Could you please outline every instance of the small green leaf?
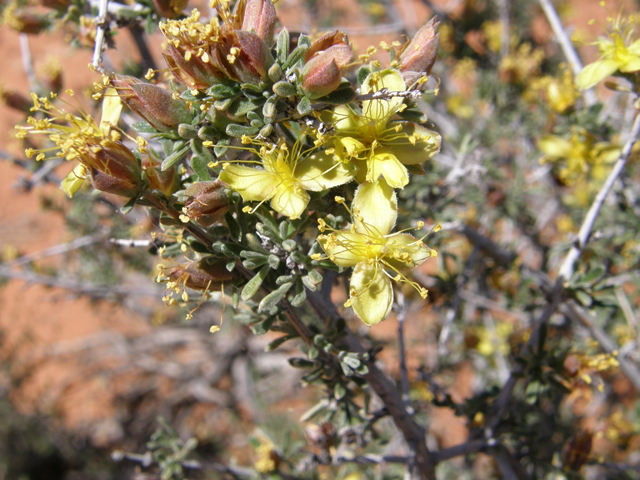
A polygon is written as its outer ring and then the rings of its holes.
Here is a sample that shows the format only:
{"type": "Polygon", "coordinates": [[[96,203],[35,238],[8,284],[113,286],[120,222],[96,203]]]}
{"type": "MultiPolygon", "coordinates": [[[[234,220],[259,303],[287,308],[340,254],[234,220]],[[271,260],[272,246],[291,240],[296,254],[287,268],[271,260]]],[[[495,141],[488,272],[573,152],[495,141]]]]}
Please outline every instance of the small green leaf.
{"type": "Polygon", "coordinates": [[[371,70],[365,66],[361,66],[358,71],[357,74],[357,80],[358,84],[362,86],[363,85],[366,78],[371,74],[371,70]]]}
{"type": "Polygon", "coordinates": [[[235,89],[229,86],[223,85],[218,84],[211,87],[207,90],[207,95],[215,99],[222,99],[227,98],[232,96],[236,93],[235,89]]]}
{"type": "Polygon", "coordinates": [[[283,336],[276,339],[268,344],[265,348],[265,352],[270,352],[275,350],[285,343],[287,341],[291,339],[291,337],[287,335],[288,336],[283,336]]]}
{"type": "Polygon", "coordinates": [[[287,31],[286,27],[282,29],[277,38],[276,51],[277,55],[277,59],[280,64],[284,64],[286,62],[288,55],[290,42],[288,30],[287,31]]]}
{"type": "Polygon", "coordinates": [[[302,368],[300,369],[309,368],[313,368],[315,364],[313,361],[310,361],[306,359],[297,357],[298,358],[292,358],[288,359],[289,364],[293,367],[296,368],[302,368]]]}
{"type": "Polygon", "coordinates": [[[250,326],[251,331],[255,335],[263,335],[267,333],[273,324],[275,320],[275,316],[271,316],[264,321],[250,326]]]}
{"type": "Polygon", "coordinates": [[[152,127],[148,122],[135,122],[131,124],[131,128],[135,131],[139,133],[157,133],[157,130],[152,127]]]}
{"type": "Polygon", "coordinates": [[[328,399],[323,399],[304,413],[300,418],[300,422],[306,422],[310,420],[320,413],[320,412],[328,407],[330,403],[328,399]]]}
{"type": "Polygon", "coordinates": [[[276,255],[271,254],[268,258],[268,262],[272,269],[276,270],[279,266],[280,260],[276,255]]]}
{"type": "Polygon", "coordinates": [[[253,127],[249,127],[237,124],[229,124],[226,128],[226,132],[229,136],[236,137],[242,137],[243,135],[252,136],[258,133],[260,129],[253,127]]]}
{"type": "Polygon", "coordinates": [[[337,383],[334,387],[334,396],[336,400],[340,400],[346,396],[347,391],[345,387],[342,383],[337,383]]]}
{"type": "Polygon", "coordinates": [[[278,305],[278,304],[284,297],[293,284],[292,283],[288,283],[281,286],[276,290],[264,297],[260,303],[258,308],[258,312],[262,312],[271,310],[278,305]]]}
{"type": "Polygon", "coordinates": [[[305,97],[302,97],[296,108],[299,114],[304,116],[309,114],[313,111],[310,99],[308,97],[304,96],[305,97]]]}
{"type": "Polygon", "coordinates": [[[240,242],[242,238],[242,230],[240,225],[230,212],[225,213],[225,220],[227,225],[229,229],[230,238],[236,242],[240,242]]]}
{"type": "Polygon", "coordinates": [[[293,67],[303,58],[306,53],[308,49],[308,45],[301,45],[299,44],[291,53],[285,62],[283,63],[282,68],[285,72],[292,67],[293,67]]]}
{"type": "Polygon", "coordinates": [[[584,307],[590,307],[593,303],[593,299],[590,295],[585,292],[581,290],[576,290],[574,293],[576,298],[580,304],[581,303],[584,307]]]}
{"type": "Polygon", "coordinates": [[[341,105],[349,103],[356,99],[356,93],[354,89],[350,86],[340,87],[327,95],[319,98],[314,101],[333,105],[341,105]]]}
{"type": "Polygon", "coordinates": [[[210,181],[211,179],[207,165],[208,162],[200,155],[194,154],[191,158],[190,162],[191,166],[199,181],[210,181]]]}
{"type": "Polygon", "coordinates": [[[190,149],[189,145],[188,145],[177,151],[175,151],[164,159],[161,165],[161,171],[165,171],[169,169],[179,162],[186,154],[190,149]]]}
{"type": "Polygon", "coordinates": [[[267,275],[271,269],[270,265],[266,265],[245,285],[242,291],[241,296],[242,300],[246,301],[252,298],[258,290],[262,284],[267,275]]]}
{"type": "Polygon", "coordinates": [[[296,87],[287,81],[281,81],[274,84],[272,88],[273,92],[277,95],[281,97],[287,97],[291,96],[296,95],[297,91],[296,92],[296,87]]]}

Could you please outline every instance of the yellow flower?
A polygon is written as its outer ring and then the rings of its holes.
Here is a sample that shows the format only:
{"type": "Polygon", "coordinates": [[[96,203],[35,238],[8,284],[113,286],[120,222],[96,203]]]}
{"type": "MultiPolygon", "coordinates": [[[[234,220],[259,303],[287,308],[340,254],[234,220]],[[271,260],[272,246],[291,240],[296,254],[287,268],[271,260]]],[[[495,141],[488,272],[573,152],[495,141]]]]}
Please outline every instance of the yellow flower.
{"type": "MultiPolygon", "coordinates": [[[[371,326],[383,321],[390,313],[394,296],[391,279],[397,282],[408,283],[418,290],[422,297],[426,298],[427,290],[412,282],[401,272],[419,265],[428,258],[438,254],[425,245],[421,240],[402,232],[390,233],[397,219],[397,200],[395,192],[383,178],[376,182],[362,184],[356,192],[352,205],[353,223],[350,228],[339,230],[332,230],[324,221],[320,220],[320,232],[330,231],[330,233],[320,235],[318,239],[328,258],[342,268],[355,267],[350,282],[350,299],[345,306],[351,306],[364,323],[371,326]]],[[[344,202],[342,198],[336,198],[340,202],[344,202]]]]}
{"type": "MultiPolygon", "coordinates": [[[[355,178],[358,182],[375,182],[381,175],[392,188],[402,188],[408,184],[408,171],[405,165],[416,166],[433,157],[439,152],[441,140],[440,135],[416,124],[391,120],[395,115],[404,108],[403,99],[398,97],[387,99],[363,100],[361,113],[348,106],[337,106],[328,120],[334,124],[336,136],[333,142],[333,148],[326,151],[325,155],[332,155],[335,160],[344,163],[351,163],[356,167],[355,178]]],[[[397,70],[386,70],[381,72],[374,72],[367,77],[362,86],[362,95],[379,91],[385,88],[391,91],[406,91],[406,84],[397,70]]]]}
{"type": "Polygon", "coordinates": [[[532,100],[537,100],[538,93],[541,89],[545,94],[546,100],[550,108],[556,112],[562,114],[571,111],[580,95],[580,93],[575,84],[572,73],[566,64],[560,64],[560,75],[557,77],[546,76],[535,80],[531,83],[531,89],[530,96],[532,100]]]}
{"type": "Polygon", "coordinates": [[[598,46],[601,56],[599,60],[584,67],[576,78],[576,83],[579,89],[588,89],[616,72],[627,73],[632,73],[640,71],[640,39],[630,43],[630,38],[633,32],[632,26],[635,20],[633,16],[623,18],[619,14],[615,21],[610,17],[611,30],[606,32],[607,37],[598,39],[594,44],[598,46]]]}
{"type": "MultiPolygon", "coordinates": [[[[85,177],[89,178],[93,186],[98,190],[131,198],[141,192],[145,187],[140,165],[132,151],[120,141],[121,135],[114,127],[118,120],[122,106],[115,90],[110,89],[104,97],[101,123],[97,124],[90,115],[80,108],[76,108],[81,116],[73,115],[56,106],[47,98],[39,98],[32,93],[33,106],[32,111],[45,113],[45,118],[28,117],[28,126],[18,126],[17,138],[23,138],[28,135],[47,135],[56,146],[44,149],[26,149],[27,158],[35,156],[37,160],[44,160],[47,152],[58,151],[57,156],[71,160],[76,160],[80,163],[62,182],[62,188],[69,196],[73,196],[80,187],[85,177]]],[[[73,96],[73,91],[66,92],[73,96]]]]}
{"type": "MultiPolygon", "coordinates": [[[[242,196],[244,201],[256,201],[260,202],[271,201],[271,207],[276,211],[292,219],[300,218],[310,199],[308,191],[320,191],[349,182],[353,175],[349,165],[338,162],[327,156],[311,155],[309,150],[303,152],[302,145],[306,136],[301,135],[290,151],[285,142],[281,140],[278,145],[272,145],[270,149],[263,142],[258,155],[261,160],[262,169],[224,163],[219,178],[231,188],[242,196]]],[[[254,143],[261,143],[255,140],[250,140],[254,143]]]]}
{"type": "Polygon", "coordinates": [[[597,142],[593,135],[583,130],[574,131],[569,140],[559,136],[548,135],[541,138],[538,143],[538,147],[545,155],[540,162],[550,162],[559,163],[564,161],[559,171],[560,179],[570,186],[588,175],[597,180],[603,180],[608,173],[608,165],[618,159],[621,151],[620,147],[608,142],[597,142]]]}

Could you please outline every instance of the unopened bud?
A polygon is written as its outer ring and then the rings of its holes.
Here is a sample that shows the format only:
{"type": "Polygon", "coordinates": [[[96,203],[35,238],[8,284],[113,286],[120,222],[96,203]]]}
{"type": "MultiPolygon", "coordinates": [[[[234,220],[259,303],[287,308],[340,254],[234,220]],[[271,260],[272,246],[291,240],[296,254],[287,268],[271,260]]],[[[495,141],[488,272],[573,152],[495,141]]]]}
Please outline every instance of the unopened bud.
{"type": "Polygon", "coordinates": [[[16,110],[20,111],[24,113],[29,113],[33,104],[31,101],[19,93],[11,90],[5,89],[0,83],[0,101],[9,107],[16,110]]]}
{"type": "Polygon", "coordinates": [[[175,19],[180,17],[182,12],[187,6],[188,0],[153,0],[153,3],[159,15],[163,17],[171,19],[175,19]]]}
{"type": "Polygon", "coordinates": [[[324,96],[332,92],[340,85],[342,74],[342,68],[349,62],[352,52],[351,46],[345,45],[334,45],[309,60],[305,65],[301,73],[302,80],[300,84],[305,95],[312,99],[316,99],[324,96]]]}
{"type": "Polygon", "coordinates": [[[306,52],[304,59],[305,63],[321,52],[327,50],[332,47],[338,45],[348,45],[347,35],[337,30],[334,32],[325,34],[316,40],[309,48],[306,52]]]}
{"type": "Polygon", "coordinates": [[[6,7],[3,13],[3,22],[15,30],[21,33],[32,34],[37,34],[39,33],[50,25],[49,20],[43,16],[31,12],[23,8],[18,7],[15,2],[6,7]]]}
{"type": "Polygon", "coordinates": [[[186,209],[186,213],[189,218],[193,219],[202,226],[209,226],[221,220],[228,209],[229,202],[222,182],[215,180],[195,183],[188,187],[184,194],[184,201],[186,209]]]}
{"type": "Polygon", "coordinates": [[[141,173],[141,169],[135,156],[125,145],[118,141],[105,140],[100,146],[91,147],[89,151],[79,157],[80,162],[85,166],[88,172],[92,186],[97,190],[130,198],[139,195],[144,186],[141,173]]]}
{"type": "Polygon", "coordinates": [[[241,29],[244,31],[253,31],[264,41],[267,47],[273,46],[275,26],[277,18],[275,9],[272,0],[247,0],[244,8],[242,25],[241,29]]]}
{"type": "Polygon", "coordinates": [[[236,50],[230,49],[230,54],[234,57],[234,61],[230,64],[230,69],[241,83],[248,83],[256,85],[268,78],[267,72],[273,61],[264,41],[257,34],[244,31],[234,31],[236,50]]]}
{"type": "Polygon", "coordinates": [[[229,272],[226,268],[226,262],[222,260],[211,257],[188,263],[172,269],[164,273],[170,280],[182,282],[188,288],[201,291],[211,291],[220,290],[225,283],[229,283],[233,281],[235,277],[234,272],[229,272]]]}
{"type": "Polygon", "coordinates": [[[164,132],[176,129],[180,123],[190,123],[192,118],[186,103],[180,99],[175,99],[170,92],[158,86],[144,82],[134,77],[123,75],[114,74],[111,81],[122,101],[133,111],[142,117],[158,131],[164,132]]]}
{"type": "Polygon", "coordinates": [[[42,6],[53,9],[57,10],[62,11],[66,10],[71,4],[71,0],[40,0],[39,2],[42,6]]]}
{"type": "Polygon", "coordinates": [[[403,74],[407,85],[413,84],[418,78],[424,74],[429,75],[437,58],[437,54],[439,38],[439,34],[436,32],[439,24],[436,17],[434,17],[419,30],[409,44],[405,47],[400,56],[399,61],[399,69],[403,74]]]}

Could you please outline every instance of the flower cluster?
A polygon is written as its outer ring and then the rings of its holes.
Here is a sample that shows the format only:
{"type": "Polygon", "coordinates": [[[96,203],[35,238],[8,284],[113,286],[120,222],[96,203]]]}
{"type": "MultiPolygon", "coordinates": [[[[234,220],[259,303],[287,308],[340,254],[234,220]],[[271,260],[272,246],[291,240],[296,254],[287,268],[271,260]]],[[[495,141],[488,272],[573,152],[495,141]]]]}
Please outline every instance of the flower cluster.
{"type": "MultiPolygon", "coordinates": [[[[48,98],[34,97],[34,114],[19,131],[19,137],[46,134],[56,147],[26,150],[29,156],[45,159],[51,153],[79,163],[61,185],[71,197],[87,178],[95,189],[129,198],[125,211],[137,202],[158,209],[168,238],[191,239],[175,243],[175,254],[184,254],[187,263],[162,271],[161,280],[187,303],[186,288],[208,292],[229,283],[246,281],[249,274],[237,275],[237,264],[251,270],[267,262],[269,269],[279,270],[280,258],[275,253],[288,252],[275,291],[267,295],[260,309],[272,310],[295,283],[298,295],[289,299],[294,305],[306,289],[315,290],[323,278],[313,268],[353,268],[349,304],[368,326],[388,317],[394,296],[391,280],[412,285],[424,298],[426,290],[408,278],[406,273],[436,253],[404,231],[393,232],[397,215],[396,190],[408,186],[411,174],[425,174],[422,165],[440,151],[441,136],[425,127],[426,119],[415,107],[437,58],[438,22],[433,18],[405,45],[395,42],[381,47],[392,55],[388,68],[376,61],[360,67],[357,88],[341,76],[351,66],[352,48],[345,34],[335,30],[313,40],[302,34],[294,43],[285,27],[275,37],[276,13],[272,0],[239,0],[232,9],[227,0],[211,0],[210,8],[218,14],[205,23],[196,9],[187,18],[179,18],[185,2],[155,2],[167,20],[159,25],[166,41],[164,57],[172,75],[181,85],[168,87],[117,73],[105,76],[94,99],[103,98],[103,118],[98,124],[82,108],[77,116],[55,105],[56,94],[48,98]],[[312,217],[320,223],[319,246],[326,252],[301,258],[288,227],[312,217]],[[353,196],[351,227],[330,230],[320,209],[328,204],[334,209],[346,208],[344,198],[325,194],[338,187],[346,198],[353,196]],[[277,242],[290,242],[276,247],[264,234],[264,226],[249,218],[253,213],[263,219],[266,213],[287,218],[277,232],[277,242]],[[117,125],[123,105],[144,120],[131,125],[134,130],[153,135],[149,138],[129,138],[117,125]],[[261,243],[247,227],[252,221],[261,243]],[[254,251],[242,250],[250,243],[254,251]]],[[[249,299],[261,284],[250,281],[244,287],[243,299],[249,299]]],[[[359,62],[367,61],[374,50],[372,46],[359,62]]],[[[158,248],[163,256],[169,247],[158,248]]]]}

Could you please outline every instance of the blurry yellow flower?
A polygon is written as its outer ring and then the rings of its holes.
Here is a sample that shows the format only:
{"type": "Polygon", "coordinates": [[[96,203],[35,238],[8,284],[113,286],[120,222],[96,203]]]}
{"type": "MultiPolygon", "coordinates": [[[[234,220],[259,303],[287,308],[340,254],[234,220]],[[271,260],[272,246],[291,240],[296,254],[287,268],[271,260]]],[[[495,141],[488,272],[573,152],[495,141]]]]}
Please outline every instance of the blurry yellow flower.
{"type": "Polygon", "coordinates": [[[588,176],[596,180],[603,180],[608,173],[608,165],[616,161],[619,157],[621,151],[620,147],[609,142],[597,142],[593,135],[583,130],[575,130],[569,139],[558,136],[548,135],[541,138],[538,143],[538,147],[545,155],[540,159],[541,163],[552,162],[560,165],[559,174],[561,180],[567,185],[571,185],[588,176]]]}
{"type": "Polygon", "coordinates": [[[455,94],[447,98],[445,102],[448,110],[454,115],[459,118],[465,119],[469,119],[474,117],[476,113],[474,108],[465,97],[459,94],[455,94]]]}
{"type": "Polygon", "coordinates": [[[352,205],[353,225],[349,228],[337,231],[328,227],[324,221],[320,220],[320,232],[330,229],[331,233],[319,235],[318,240],[330,260],[342,268],[355,267],[350,282],[350,298],[345,306],[351,306],[364,323],[371,326],[383,321],[390,313],[394,296],[391,280],[409,284],[416,288],[422,297],[426,298],[427,290],[406,278],[402,272],[419,265],[428,258],[437,254],[426,246],[421,240],[402,232],[391,233],[397,219],[397,200],[395,192],[383,178],[376,182],[361,185],[356,192],[352,205]]]}
{"type": "Polygon", "coordinates": [[[576,78],[576,83],[579,89],[588,89],[616,72],[627,73],[632,73],[640,71],[640,39],[632,42],[631,38],[635,16],[623,17],[619,14],[615,21],[609,16],[610,30],[606,32],[607,37],[598,39],[594,44],[598,47],[601,56],[599,60],[584,67],[576,78]]]}
{"type": "Polygon", "coordinates": [[[537,98],[539,90],[544,92],[546,101],[551,109],[558,113],[562,114],[571,111],[580,95],[580,93],[575,84],[572,72],[566,64],[560,64],[560,73],[558,77],[546,76],[534,80],[531,84],[531,94],[532,100],[537,98]]]}
{"type": "Polygon", "coordinates": [[[536,75],[545,56],[543,50],[539,48],[533,49],[530,43],[524,43],[518,47],[516,51],[502,58],[498,68],[499,74],[499,79],[505,83],[518,84],[526,83],[536,75]]]}
{"type": "MultiPolygon", "coordinates": [[[[497,20],[495,21],[487,21],[482,24],[482,30],[485,36],[487,49],[494,53],[499,53],[501,49],[502,39],[502,33],[503,25],[501,21],[497,20]]],[[[510,46],[515,46],[518,42],[518,37],[511,30],[509,40],[510,46]]]]}

